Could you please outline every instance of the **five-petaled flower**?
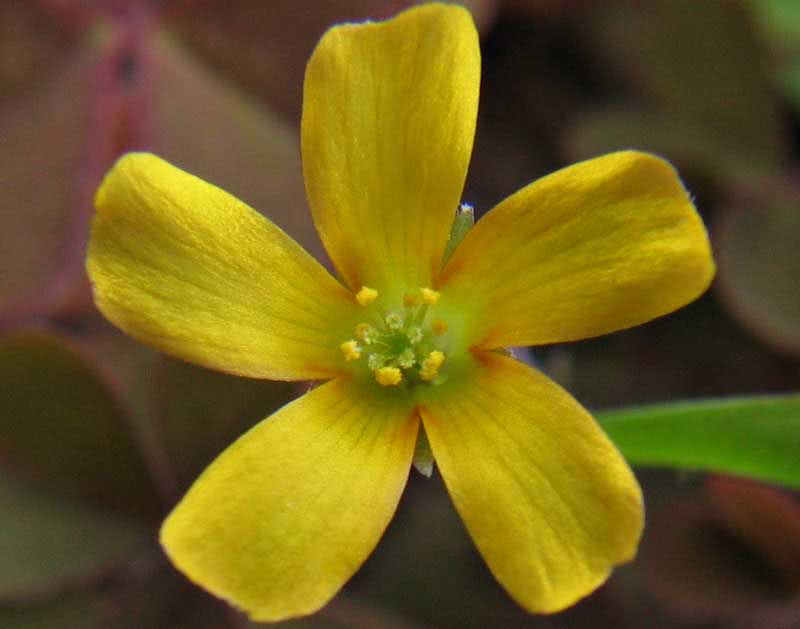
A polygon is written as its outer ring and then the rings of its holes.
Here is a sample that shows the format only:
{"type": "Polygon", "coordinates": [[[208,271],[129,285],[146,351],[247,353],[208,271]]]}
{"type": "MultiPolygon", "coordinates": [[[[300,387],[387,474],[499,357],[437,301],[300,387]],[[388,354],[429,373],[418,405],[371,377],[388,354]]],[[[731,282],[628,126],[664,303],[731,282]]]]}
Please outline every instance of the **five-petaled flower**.
{"type": "Polygon", "coordinates": [[[425,434],[452,499],[494,576],[525,609],[538,612],[559,611],[599,586],[614,566],[634,556],[644,520],[640,490],[625,461],[585,410],[555,383],[501,351],[504,347],[562,342],[594,336],[640,324],[682,306],[706,290],[714,271],[706,231],[672,167],[655,156],[633,151],[612,154],[565,168],[516,192],[481,219],[445,261],[444,253],[470,158],[477,112],[480,65],[478,37],[469,13],[461,7],[436,4],[412,9],[387,22],[339,25],[325,33],[306,69],[302,129],[304,177],[316,227],[342,281],[338,281],[279,228],[227,193],[145,153],[122,157],[98,190],[88,263],[98,305],[110,320],[136,338],[191,362],[255,378],[325,381],[242,436],[210,465],[164,523],[160,539],[174,564],[194,581],[262,621],[314,613],[338,591],[376,545],[395,510],[409,473],[418,437],[425,434]]]}

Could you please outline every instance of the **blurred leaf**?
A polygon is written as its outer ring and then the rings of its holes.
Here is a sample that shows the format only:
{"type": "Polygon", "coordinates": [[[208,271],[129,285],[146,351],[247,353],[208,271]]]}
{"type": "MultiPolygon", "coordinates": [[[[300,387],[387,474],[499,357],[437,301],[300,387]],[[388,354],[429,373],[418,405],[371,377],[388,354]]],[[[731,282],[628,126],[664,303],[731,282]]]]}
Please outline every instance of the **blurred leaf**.
{"type": "MultiPolygon", "coordinates": [[[[86,582],[120,566],[148,543],[148,534],[124,520],[86,510],[62,499],[34,492],[0,475],[0,599],[36,597],[86,582]]],[[[8,627],[3,621],[0,626],[8,627]]]]}
{"type": "Polygon", "coordinates": [[[355,625],[344,625],[326,620],[319,617],[322,612],[318,612],[316,615],[309,617],[275,623],[257,623],[250,621],[245,621],[241,629],[255,629],[269,627],[273,627],[276,629],[352,629],[355,625]]]}
{"type": "Polygon", "coordinates": [[[783,89],[784,94],[796,113],[800,113],[800,4],[795,0],[749,0],[749,4],[761,23],[776,51],[776,67],[775,72],[779,86],[783,89]]]}
{"type": "Polygon", "coordinates": [[[797,374],[788,369],[786,359],[768,350],[731,319],[709,292],[700,299],[675,313],[642,326],[601,337],[549,348],[537,348],[536,355],[545,361],[545,369],[577,398],[590,408],[599,409],[661,403],[667,400],[694,399],[742,395],[742,391],[755,390],[765,393],[781,393],[799,388],[797,374]],[[555,353],[556,369],[552,372],[548,357],[555,353]]]}
{"type": "Polygon", "coordinates": [[[642,12],[649,14],[641,39],[647,81],[668,113],[678,118],[686,118],[705,128],[707,133],[735,150],[749,154],[752,160],[775,164],[781,154],[782,135],[766,72],[767,66],[766,48],[758,39],[751,18],[740,1],[730,0],[698,3],[694,0],[666,0],[657,3],[657,16],[652,16],[653,7],[648,7],[642,12]],[[676,35],[681,43],[676,46],[676,35]]]}
{"type": "MultiPolygon", "coordinates": [[[[165,21],[181,37],[197,56],[215,70],[242,86],[261,101],[283,114],[286,119],[299,124],[305,66],[317,42],[328,27],[340,22],[385,18],[420,2],[412,0],[327,0],[323,2],[300,3],[295,0],[272,0],[268,3],[250,0],[221,1],[217,0],[185,0],[174,3],[165,21]]],[[[465,0],[459,3],[469,7],[480,29],[490,23],[497,0],[465,0]]]]}
{"type": "Polygon", "coordinates": [[[751,169],[771,170],[784,160],[784,134],[767,76],[768,60],[765,47],[758,37],[750,16],[741,1],[697,2],[693,0],[659,0],[648,4],[626,3],[601,4],[593,19],[587,21],[599,55],[609,57],[613,66],[623,70],[638,87],[641,95],[647,100],[642,109],[653,114],[658,125],[685,132],[671,143],[681,142],[690,147],[697,142],[702,152],[704,146],[719,146],[749,162],[751,169]]]}
{"type": "Polygon", "coordinates": [[[375,10],[385,10],[388,3],[383,0],[341,0],[314,3],[313,8],[291,0],[272,0],[269,4],[247,0],[223,2],[216,0],[201,0],[190,3],[185,0],[167,16],[169,24],[202,60],[225,76],[237,82],[264,103],[283,113],[286,120],[299,123],[305,65],[315,45],[328,26],[338,21],[356,21],[369,16],[374,17],[375,10]]]}
{"type": "Polygon", "coordinates": [[[70,50],[75,42],[75,34],[48,15],[40,2],[1,2],[0,7],[0,105],[39,84],[52,73],[58,73],[61,69],[61,61],[70,55],[70,50]]]}
{"type": "Polygon", "coordinates": [[[154,151],[188,171],[225,189],[243,200],[277,224],[319,258],[322,248],[306,205],[299,148],[299,131],[263,107],[258,105],[194,61],[178,44],[162,35],[151,38],[149,52],[152,62],[152,109],[150,113],[154,130],[154,151]]]}
{"type": "Polygon", "coordinates": [[[772,37],[778,40],[779,44],[786,47],[800,48],[800,4],[795,0],[748,0],[748,4],[772,37]]]}
{"type": "Polygon", "coordinates": [[[84,593],[77,593],[40,603],[10,606],[0,606],[0,626],[4,629],[99,629],[94,621],[93,615],[94,609],[92,597],[84,593]]]}
{"type": "Polygon", "coordinates": [[[547,18],[556,15],[566,15],[581,8],[582,0],[504,0],[502,7],[515,13],[529,13],[535,18],[547,18]]]}
{"type": "MultiPolygon", "coordinates": [[[[177,492],[175,472],[167,459],[158,417],[157,376],[163,355],[126,335],[105,319],[98,313],[80,318],[79,334],[73,340],[91,364],[100,368],[117,401],[126,412],[126,425],[151,476],[158,495],[165,501],[171,501],[177,492]]],[[[159,510],[152,514],[160,518],[162,514],[159,510]]]]}
{"type": "Polygon", "coordinates": [[[148,472],[129,431],[128,417],[97,370],[80,354],[56,337],[40,333],[28,333],[6,338],[0,342],[0,450],[0,465],[14,475],[34,482],[50,490],[90,501],[121,511],[138,514],[158,512],[160,507],[148,472]]]}
{"type": "Polygon", "coordinates": [[[139,579],[108,590],[103,595],[101,622],[97,629],[240,629],[243,618],[223,601],[212,596],[193,584],[185,576],[163,563],[154,571],[141,575],[139,579]]]}
{"type": "Polygon", "coordinates": [[[748,545],[775,572],[775,576],[787,585],[800,591],[800,502],[789,492],[744,479],[713,476],[706,480],[706,494],[718,518],[726,524],[732,534],[748,545]]]}
{"type": "Polygon", "coordinates": [[[582,157],[631,148],[653,152],[700,172],[704,176],[717,178],[725,182],[735,178],[743,178],[763,172],[763,167],[754,162],[747,153],[731,152],[725,144],[705,132],[704,128],[689,121],[670,117],[656,112],[626,108],[596,112],[582,117],[570,127],[565,138],[570,154],[582,157]]]}
{"type": "Polygon", "coordinates": [[[296,384],[243,378],[209,370],[164,357],[157,378],[156,404],[167,455],[183,486],[188,486],[213,459],[248,429],[300,394],[296,384]]]}
{"type": "MultiPolygon", "coordinates": [[[[511,600],[492,577],[469,536],[449,497],[439,473],[435,471],[430,479],[415,473],[411,474],[399,508],[377,548],[345,589],[345,594],[357,600],[369,601],[370,605],[383,610],[388,617],[425,627],[454,628],[512,627],[517,628],[542,626],[539,620],[527,614],[511,600]]],[[[355,626],[382,626],[374,622],[355,626]]]]}
{"type": "Polygon", "coordinates": [[[800,112],[800,54],[798,54],[782,71],[779,77],[786,96],[794,108],[796,112],[800,112]]]}
{"type": "Polygon", "coordinates": [[[786,395],[675,403],[601,412],[596,415],[604,429],[632,465],[675,467],[720,472],[778,483],[800,489],[800,395],[786,395]]]}
{"type": "Polygon", "coordinates": [[[778,581],[771,567],[758,559],[747,545],[733,536],[708,505],[697,498],[673,502],[650,516],[638,559],[648,589],[660,604],[682,617],[706,627],[733,627],[767,629],[789,629],[795,627],[800,619],[800,597],[778,581]]]}
{"type": "Polygon", "coordinates": [[[94,52],[87,46],[69,51],[62,59],[55,60],[47,80],[13,101],[3,103],[0,109],[0,171],[3,175],[3,194],[0,203],[0,300],[0,313],[43,297],[56,278],[68,266],[82,272],[82,251],[75,249],[72,239],[83,191],[81,179],[85,141],[90,125],[89,104],[90,70],[94,52]]]}
{"type": "Polygon", "coordinates": [[[735,318],[757,337],[778,352],[800,356],[800,255],[797,248],[800,240],[800,196],[793,199],[777,200],[771,204],[732,211],[727,214],[717,227],[716,252],[719,269],[719,293],[735,318]]]}
{"type": "Polygon", "coordinates": [[[270,626],[280,629],[371,629],[377,627],[381,629],[420,629],[424,626],[409,621],[399,616],[368,602],[356,599],[346,594],[339,593],[335,598],[318,612],[310,617],[295,619],[274,624],[249,622],[243,629],[255,629],[270,626]]]}

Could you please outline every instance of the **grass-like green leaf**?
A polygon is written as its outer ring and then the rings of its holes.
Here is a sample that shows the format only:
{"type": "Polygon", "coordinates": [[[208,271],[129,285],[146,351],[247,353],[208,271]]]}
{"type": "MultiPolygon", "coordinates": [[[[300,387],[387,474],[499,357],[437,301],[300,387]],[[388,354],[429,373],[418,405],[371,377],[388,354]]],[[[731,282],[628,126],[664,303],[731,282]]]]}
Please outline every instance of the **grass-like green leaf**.
{"type": "Polygon", "coordinates": [[[776,483],[800,489],[800,394],[747,397],[654,405],[598,413],[598,420],[632,465],[673,467],[725,473],[776,483]]]}

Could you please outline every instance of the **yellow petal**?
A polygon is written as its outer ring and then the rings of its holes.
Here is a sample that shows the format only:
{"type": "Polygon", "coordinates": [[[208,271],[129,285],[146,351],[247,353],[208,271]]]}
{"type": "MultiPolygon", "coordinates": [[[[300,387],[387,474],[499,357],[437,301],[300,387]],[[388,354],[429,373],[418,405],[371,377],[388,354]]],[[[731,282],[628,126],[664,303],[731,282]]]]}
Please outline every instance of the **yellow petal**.
{"type": "Polygon", "coordinates": [[[342,363],[339,345],[350,334],[348,314],[358,309],[348,292],[284,232],[233,196],[147,153],[124,155],[105,178],[94,200],[98,210],[92,228],[87,264],[98,306],[111,321],[133,336],[164,351],[199,364],[242,375],[280,379],[307,379],[328,377],[338,372],[342,363]]]}
{"type": "Polygon", "coordinates": [[[430,285],[441,264],[441,258],[460,197],[473,142],[478,102],[480,59],[478,37],[470,14],[460,6],[434,4],[408,10],[387,22],[340,25],[328,31],[317,46],[306,70],[302,127],[302,149],[306,189],[319,233],[338,271],[354,291],[366,284],[384,291],[386,286],[403,284],[399,291],[430,285]]]}
{"type": "Polygon", "coordinates": [[[407,404],[401,404],[396,396],[362,396],[346,379],[337,379],[318,387],[250,430],[211,464],[164,523],[160,540],[173,563],[196,583],[248,613],[254,620],[273,621],[312,613],[324,605],[355,572],[375,546],[394,513],[409,474],[419,421],[407,404]]]}
{"type": "Polygon", "coordinates": [[[435,458],[453,500],[472,537],[496,578],[521,605],[530,611],[548,613],[561,610],[596,589],[607,577],[613,567],[634,557],[643,524],[642,498],[636,481],[622,457],[586,411],[562,389],[537,372],[510,358],[492,353],[484,353],[472,386],[462,388],[460,395],[448,395],[446,405],[433,399],[422,408],[423,423],[435,458]]]}
{"type": "Polygon", "coordinates": [[[440,290],[472,311],[471,330],[475,343],[485,348],[562,342],[595,336],[634,326],[677,309],[699,296],[708,286],[715,272],[707,232],[672,166],[655,156],[637,152],[618,152],[568,167],[527,186],[490,211],[468,234],[445,267],[440,290]]]}

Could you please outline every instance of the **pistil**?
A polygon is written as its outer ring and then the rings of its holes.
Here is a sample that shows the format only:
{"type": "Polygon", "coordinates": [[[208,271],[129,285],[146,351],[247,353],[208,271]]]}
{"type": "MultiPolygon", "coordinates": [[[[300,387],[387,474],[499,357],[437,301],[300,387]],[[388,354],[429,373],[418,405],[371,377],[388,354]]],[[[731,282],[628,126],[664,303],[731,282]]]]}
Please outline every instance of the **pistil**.
{"type": "MultiPolygon", "coordinates": [[[[354,329],[355,338],[345,341],[339,346],[346,362],[356,361],[365,356],[367,365],[377,382],[383,386],[397,386],[404,382],[434,384],[441,379],[440,370],[446,359],[446,335],[448,328],[446,321],[436,318],[429,324],[427,320],[428,311],[438,303],[441,294],[428,287],[403,295],[403,309],[386,312],[380,310],[374,313],[378,320],[373,323],[361,322],[354,329]]],[[[356,295],[357,302],[366,309],[379,297],[378,290],[363,286],[356,295]]]]}

